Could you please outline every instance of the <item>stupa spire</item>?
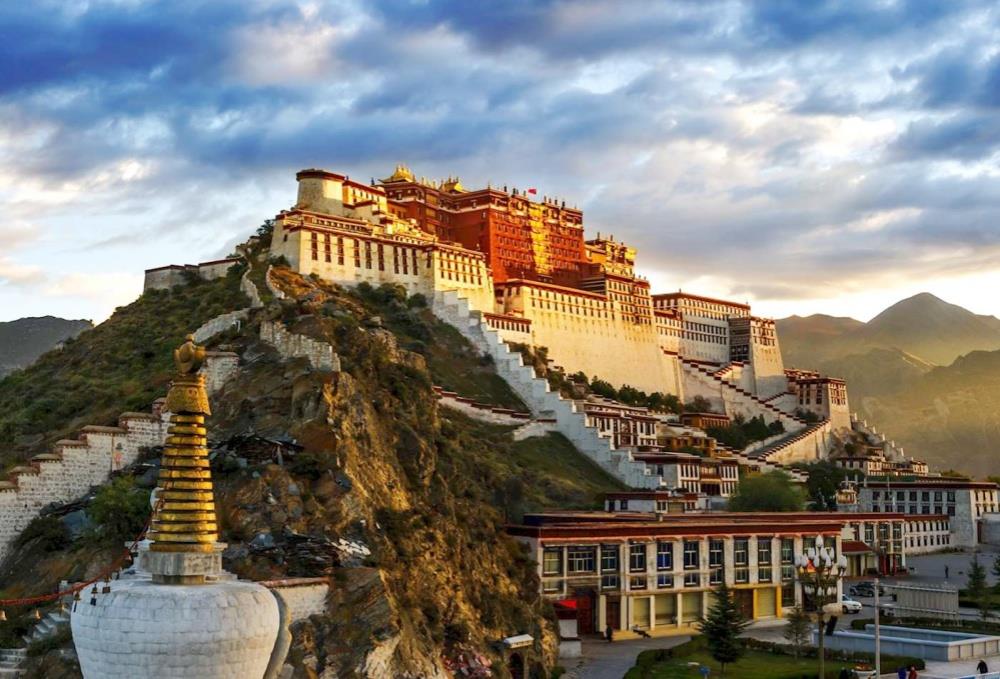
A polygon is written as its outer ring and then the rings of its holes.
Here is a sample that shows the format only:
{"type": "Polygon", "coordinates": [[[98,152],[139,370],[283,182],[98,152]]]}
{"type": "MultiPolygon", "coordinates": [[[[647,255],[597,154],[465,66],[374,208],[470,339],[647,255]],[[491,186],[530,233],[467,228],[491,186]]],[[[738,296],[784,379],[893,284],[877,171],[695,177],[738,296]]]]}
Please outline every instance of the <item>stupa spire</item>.
{"type": "Polygon", "coordinates": [[[152,541],[151,552],[212,553],[219,538],[206,436],[205,419],[211,413],[204,378],[198,371],[205,360],[205,348],[195,344],[193,336],[188,335],[184,344],[173,352],[177,370],[166,399],[166,407],[171,414],[166,445],[163,455],[156,494],[156,504],[148,537],[152,541]]]}

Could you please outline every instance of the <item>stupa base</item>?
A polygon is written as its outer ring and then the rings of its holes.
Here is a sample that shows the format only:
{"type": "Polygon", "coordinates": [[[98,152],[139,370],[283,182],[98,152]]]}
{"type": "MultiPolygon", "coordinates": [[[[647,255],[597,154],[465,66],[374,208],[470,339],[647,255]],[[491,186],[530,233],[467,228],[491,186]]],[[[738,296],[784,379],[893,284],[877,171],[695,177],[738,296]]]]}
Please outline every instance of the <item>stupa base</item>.
{"type": "Polygon", "coordinates": [[[209,586],[159,585],[146,580],[114,582],[111,593],[98,595],[96,605],[90,605],[86,598],[79,602],[71,616],[73,639],[85,679],[260,679],[265,673],[279,630],[278,602],[269,590],[254,583],[237,581],[217,582],[209,586]]]}

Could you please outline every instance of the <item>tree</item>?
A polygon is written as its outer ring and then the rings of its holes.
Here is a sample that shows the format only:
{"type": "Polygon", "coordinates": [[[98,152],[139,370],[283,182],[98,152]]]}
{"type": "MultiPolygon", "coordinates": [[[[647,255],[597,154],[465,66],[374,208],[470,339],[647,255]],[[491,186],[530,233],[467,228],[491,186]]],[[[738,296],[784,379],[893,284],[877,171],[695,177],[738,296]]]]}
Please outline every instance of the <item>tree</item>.
{"type": "Polygon", "coordinates": [[[687,412],[703,413],[704,412],[712,412],[712,406],[710,401],[703,396],[697,394],[692,401],[684,405],[684,410],[687,412]]]}
{"type": "Polygon", "coordinates": [[[744,477],[739,482],[734,493],[729,500],[729,510],[739,512],[767,511],[778,512],[802,511],[804,504],[803,493],[793,482],[790,476],[783,471],[776,470],[771,472],[744,477]]]}
{"type": "Polygon", "coordinates": [[[721,665],[721,673],[724,677],[726,665],[739,659],[744,654],[744,648],[737,639],[749,623],[737,605],[727,584],[723,581],[714,591],[714,601],[706,616],[699,624],[699,629],[705,636],[710,655],[721,665]]]}
{"type": "Polygon", "coordinates": [[[102,537],[115,544],[120,544],[135,538],[142,529],[151,514],[149,491],[135,487],[133,478],[123,476],[100,488],[86,511],[87,515],[99,528],[102,537]]]}
{"type": "Polygon", "coordinates": [[[809,643],[811,628],[811,622],[809,614],[804,610],[799,603],[786,615],[786,624],[783,634],[784,639],[788,641],[795,649],[795,655],[797,658],[801,650],[809,643]]]}
{"type": "Polygon", "coordinates": [[[978,555],[974,555],[969,568],[967,584],[967,592],[970,598],[979,603],[980,615],[984,620],[989,614],[987,592],[986,569],[978,562],[978,555]]]}
{"type": "Polygon", "coordinates": [[[821,511],[828,510],[832,511],[836,509],[836,494],[841,482],[853,475],[849,471],[841,468],[831,461],[819,461],[811,464],[796,465],[798,468],[806,472],[808,476],[806,487],[809,498],[815,509],[821,511]]]}

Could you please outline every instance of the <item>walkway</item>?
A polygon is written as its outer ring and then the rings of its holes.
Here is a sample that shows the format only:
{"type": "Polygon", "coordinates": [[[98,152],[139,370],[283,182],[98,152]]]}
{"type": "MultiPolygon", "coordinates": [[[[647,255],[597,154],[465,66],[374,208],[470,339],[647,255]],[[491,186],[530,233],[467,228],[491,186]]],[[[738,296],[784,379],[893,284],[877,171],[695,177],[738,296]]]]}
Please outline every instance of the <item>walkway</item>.
{"type": "Polygon", "coordinates": [[[634,666],[639,653],[646,650],[671,648],[689,640],[690,636],[669,636],[656,638],[616,641],[611,643],[594,639],[583,640],[583,657],[575,659],[560,659],[560,664],[567,669],[566,679],[621,679],[630,668],[634,666]]]}

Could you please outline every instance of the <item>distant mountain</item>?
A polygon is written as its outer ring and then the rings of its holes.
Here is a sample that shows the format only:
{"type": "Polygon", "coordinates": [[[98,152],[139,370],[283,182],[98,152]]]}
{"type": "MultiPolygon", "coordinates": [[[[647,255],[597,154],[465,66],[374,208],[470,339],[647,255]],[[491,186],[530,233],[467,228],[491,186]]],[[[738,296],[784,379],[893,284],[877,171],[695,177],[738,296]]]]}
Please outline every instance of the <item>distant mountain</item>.
{"type": "Polygon", "coordinates": [[[915,379],[908,380],[904,386],[879,395],[861,397],[860,402],[852,395],[852,406],[905,448],[907,453],[926,460],[939,469],[953,468],[979,477],[1000,474],[1000,351],[976,351],[957,359],[949,366],[935,368],[915,379]]]}
{"type": "Polygon", "coordinates": [[[806,317],[796,316],[778,320],[777,325],[782,352],[786,366],[806,368],[819,360],[825,360],[833,356],[843,355],[842,345],[844,338],[864,327],[864,323],[852,318],[817,314],[806,317]]]}
{"type": "Polygon", "coordinates": [[[1000,319],[990,316],[979,316],[959,306],[948,303],[928,293],[921,293],[893,305],[869,321],[856,335],[865,346],[882,347],[895,347],[939,365],[948,365],[957,358],[972,351],[983,350],[990,351],[1000,349],[1000,319]]]}
{"type": "Polygon", "coordinates": [[[980,476],[999,472],[993,453],[1000,450],[1000,318],[978,315],[924,292],[892,305],[865,324],[853,319],[819,315],[785,318],[776,322],[786,366],[816,370],[847,379],[851,408],[906,448],[907,452],[941,469],[951,467],[980,476]]]}
{"type": "Polygon", "coordinates": [[[866,323],[849,318],[816,315],[805,317],[794,316],[777,321],[780,342],[788,365],[804,368],[834,358],[866,354],[872,349],[895,349],[915,357],[920,361],[940,365],[947,365],[960,356],[979,350],[991,351],[1000,349],[1000,319],[993,316],[978,315],[928,293],[921,293],[894,304],[866,323]]]}
{"type": "Polygon", "coordinates": [[[27,367],[40,356],[68,338],[74,337],[93,326],[90,320],[70,320],[49,316],[24,318],[6,322],[0,322],[0,377],[16,369],[27,367]]]}

